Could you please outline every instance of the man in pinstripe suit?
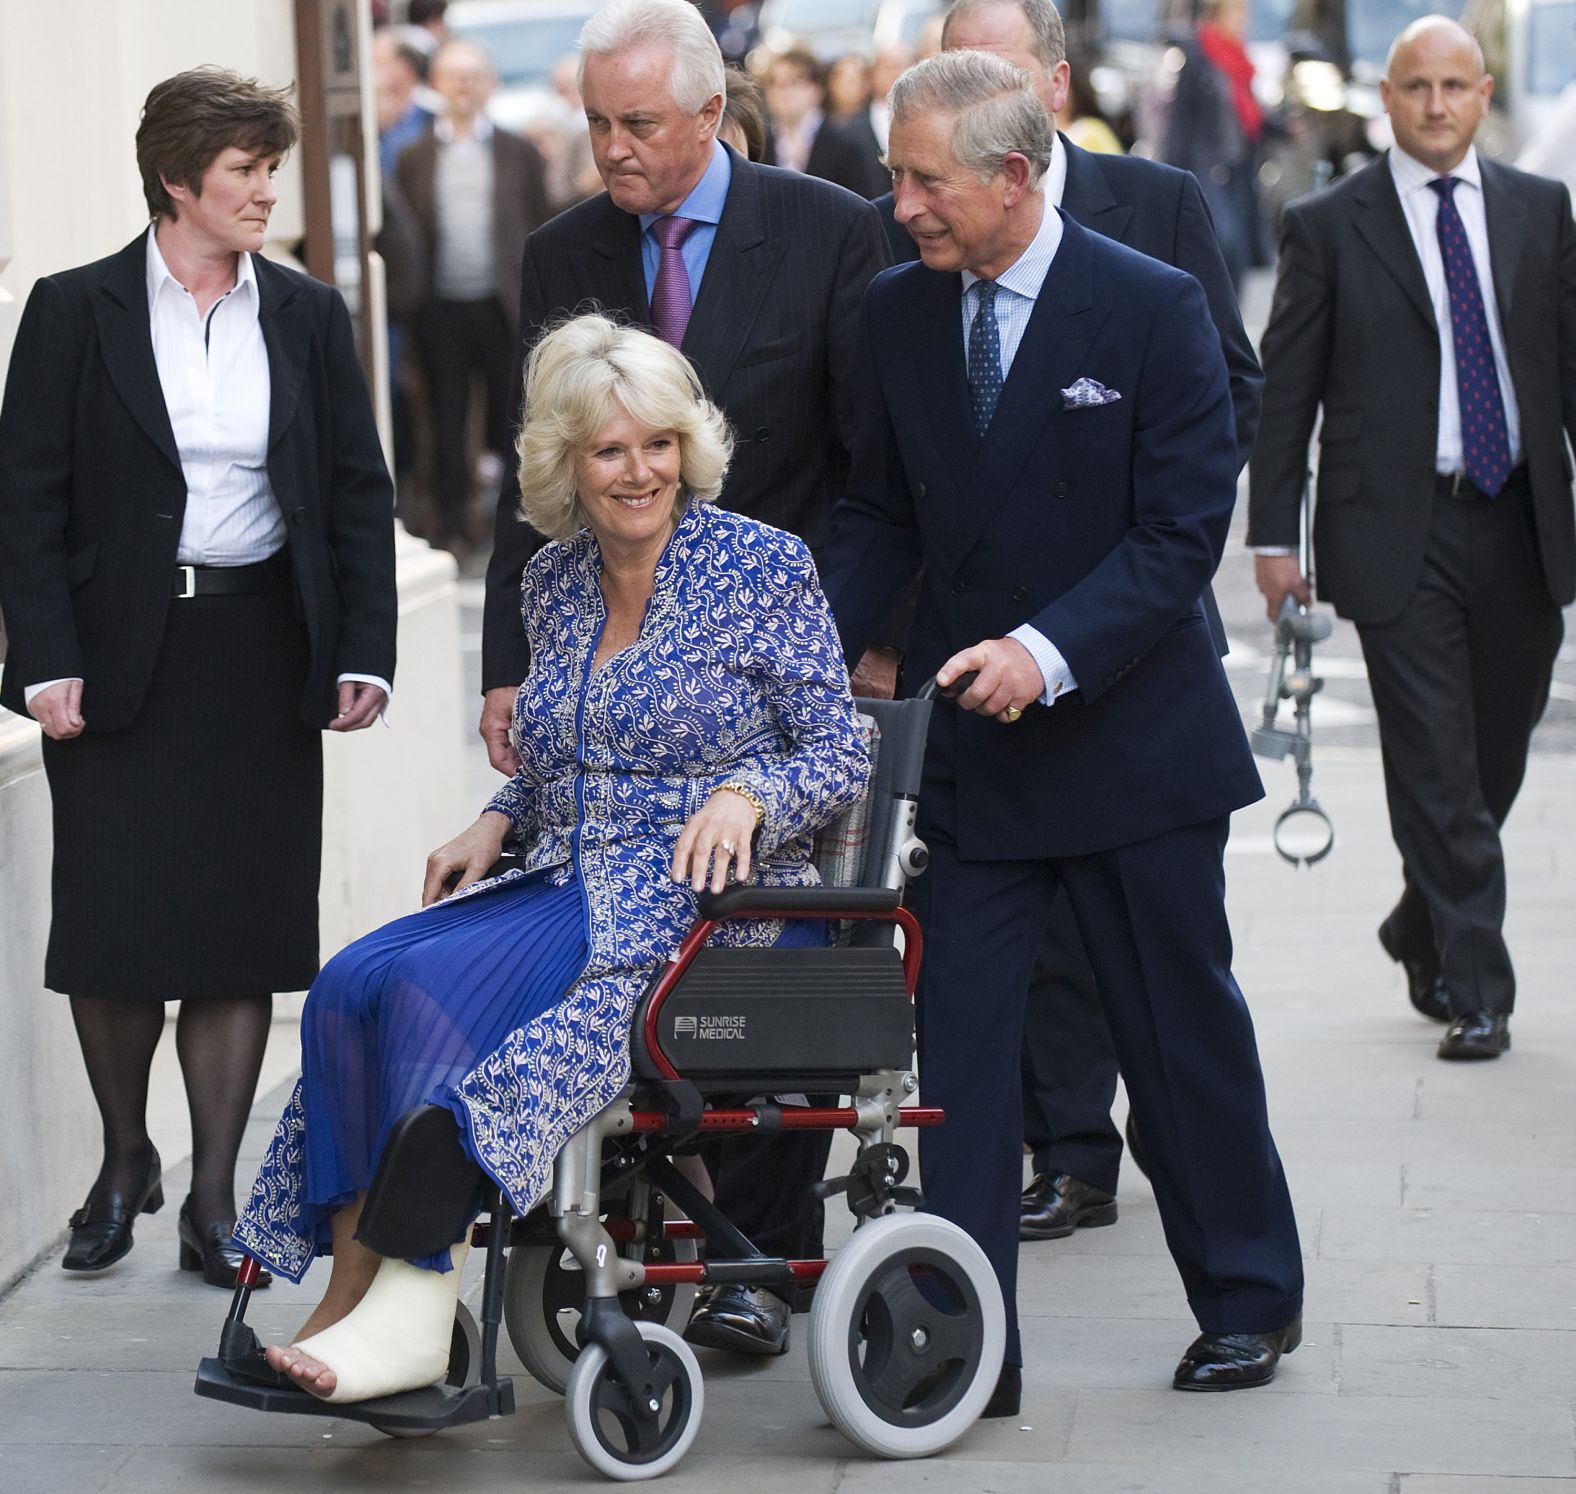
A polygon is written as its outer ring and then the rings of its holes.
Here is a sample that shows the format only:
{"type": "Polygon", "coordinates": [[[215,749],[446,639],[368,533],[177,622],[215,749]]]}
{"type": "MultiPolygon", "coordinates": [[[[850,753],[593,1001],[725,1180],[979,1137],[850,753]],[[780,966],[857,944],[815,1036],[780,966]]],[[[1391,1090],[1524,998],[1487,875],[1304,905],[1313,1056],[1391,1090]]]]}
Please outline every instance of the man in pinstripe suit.
{"type": "MultiPolygon", "coordinates": [[[[734,428],[736,447],[721,502],[818,544],[848,475],[856,394],[851,377],[859,300],[870,279],[891,261],[878,213],[860,197],[815,178],[752,164],[715,140],[725,90],[721,53],[698,13],[686,0],[612,0],[588,22],[581,35],[581,85],[596,162],[608,191],[560,215],[528,237],[522,265],[521,337],[512,404],[520,410],[520,369],[531,346],[558,318],[592,303],[645,326],[682,348],[734,428]]],[[[792,1258],[818,1253],[821,1209],[807,1191],[824,1171],[829,1133],[792,1133],[750,1146],[744,1159],[726,1158],[718,1180],[718,1200],[762,1250],[792,1258]]],[[[511,774],[516,765],[507,734],[514,698],[529,659],[519,617],[520,569],[541,540],[519,518],[519,492],[512,472],[501,490],[484,613],[482,734],[494,767],[511,774]]],[[[728,1288],[700,1312],[696,1340],[754,1352],[781,1353],[787,1346],[787,1307],[771,1294],[728,1288]]]]}

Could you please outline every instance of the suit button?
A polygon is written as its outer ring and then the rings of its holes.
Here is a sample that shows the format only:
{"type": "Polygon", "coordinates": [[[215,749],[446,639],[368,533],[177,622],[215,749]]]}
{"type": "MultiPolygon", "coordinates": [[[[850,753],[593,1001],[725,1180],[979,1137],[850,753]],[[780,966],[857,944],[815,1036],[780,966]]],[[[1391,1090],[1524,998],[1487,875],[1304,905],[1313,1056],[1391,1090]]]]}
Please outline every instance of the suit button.
{"type": "Polygon", "coordinates": [[[765,426],[758,427],[754,434],[754,441],[758,443],[762,443],[767,441],[769,437],[769,427],[765,426]]]}
{"type": "Polygon", "coordinates": [[[1055,485],[1054,490],[1054,495],[1058,498],[1066,497],[1067,485],[1064,481],[1058,481],[1055,485]]]}
{"type": "Polygon", "coordinates": [[[951,591],[954,596],[961,596],[965,594],[968,588],[966,582],[961,578],[955,578],[951,585],[951,591]]]}
{"type": "Polygon", "coordinates": [[[1012,600],[1016,602],[1022,602],[1026,600],[1028,596],[1026,588],[1021,586],[1014,588],[1011,594],[1012,600]]]}

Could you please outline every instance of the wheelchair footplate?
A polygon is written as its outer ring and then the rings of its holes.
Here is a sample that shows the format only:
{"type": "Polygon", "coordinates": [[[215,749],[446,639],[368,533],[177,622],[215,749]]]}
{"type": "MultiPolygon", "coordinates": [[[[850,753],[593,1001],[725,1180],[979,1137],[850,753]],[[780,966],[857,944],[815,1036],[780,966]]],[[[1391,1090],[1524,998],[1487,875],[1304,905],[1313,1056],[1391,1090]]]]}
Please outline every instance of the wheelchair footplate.
{"type": "Polygon", "coordinates": [[[463,1387],[441,1384],[376,1399],[343,1404],[327,1401],[297,1387],[271,1387],[240,1377],[216,1357],[205,1357],[199,1363],[194,1391],[200,1396],[265,1412],[324,1416],[366,1423],[392,1435],[431,1432],[514,1413],[513,1381],[505,1378],[492,1387],[478,1385],[463,1387]]]}

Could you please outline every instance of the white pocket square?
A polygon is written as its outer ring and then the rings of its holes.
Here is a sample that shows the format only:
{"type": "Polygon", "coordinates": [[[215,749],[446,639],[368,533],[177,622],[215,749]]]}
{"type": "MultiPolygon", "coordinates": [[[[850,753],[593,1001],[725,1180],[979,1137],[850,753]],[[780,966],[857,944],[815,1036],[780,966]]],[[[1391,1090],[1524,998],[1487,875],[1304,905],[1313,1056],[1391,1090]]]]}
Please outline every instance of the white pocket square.
{"type": "Polygon", "coordinates": [[[1095,407],[1118,401],[1121,397],[1119,392],[1107,388],[1095,380],[1086,377],[1079,379],[1069,387],[1062,390],[1064,409],[1075,409],[1095,407]]]}

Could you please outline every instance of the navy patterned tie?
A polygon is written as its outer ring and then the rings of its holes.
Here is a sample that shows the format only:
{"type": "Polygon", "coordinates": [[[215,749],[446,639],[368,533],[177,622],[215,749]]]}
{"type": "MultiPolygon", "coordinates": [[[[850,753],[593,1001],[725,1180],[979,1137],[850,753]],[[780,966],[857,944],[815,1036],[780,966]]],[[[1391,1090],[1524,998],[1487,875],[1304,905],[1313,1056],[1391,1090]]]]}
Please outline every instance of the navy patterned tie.
{"type": "Polygon", "coordinates": [[[1452,196],[1459,180],[1449,176],[1434,179],[1427,184],[1440,198],[1437,227],[1450,304],[1465,475],[1474,486],[1490,497],[1498,496],[1511,470],[1509,440],[1503,401],[1489,335],[1486,310],[1463,221],[1452,196]]]}
{"type": "Polygon", "coordinates": [[[998,287],[994,281],[977,280],[974,287],[977,297],[977,304],[969,335],[967,353],[967,378],[970,394],[971,415],[977,433],[983,437],[989,425],[1002,388],[1001,353],[999,332],[994,303],[998,287]]]}

